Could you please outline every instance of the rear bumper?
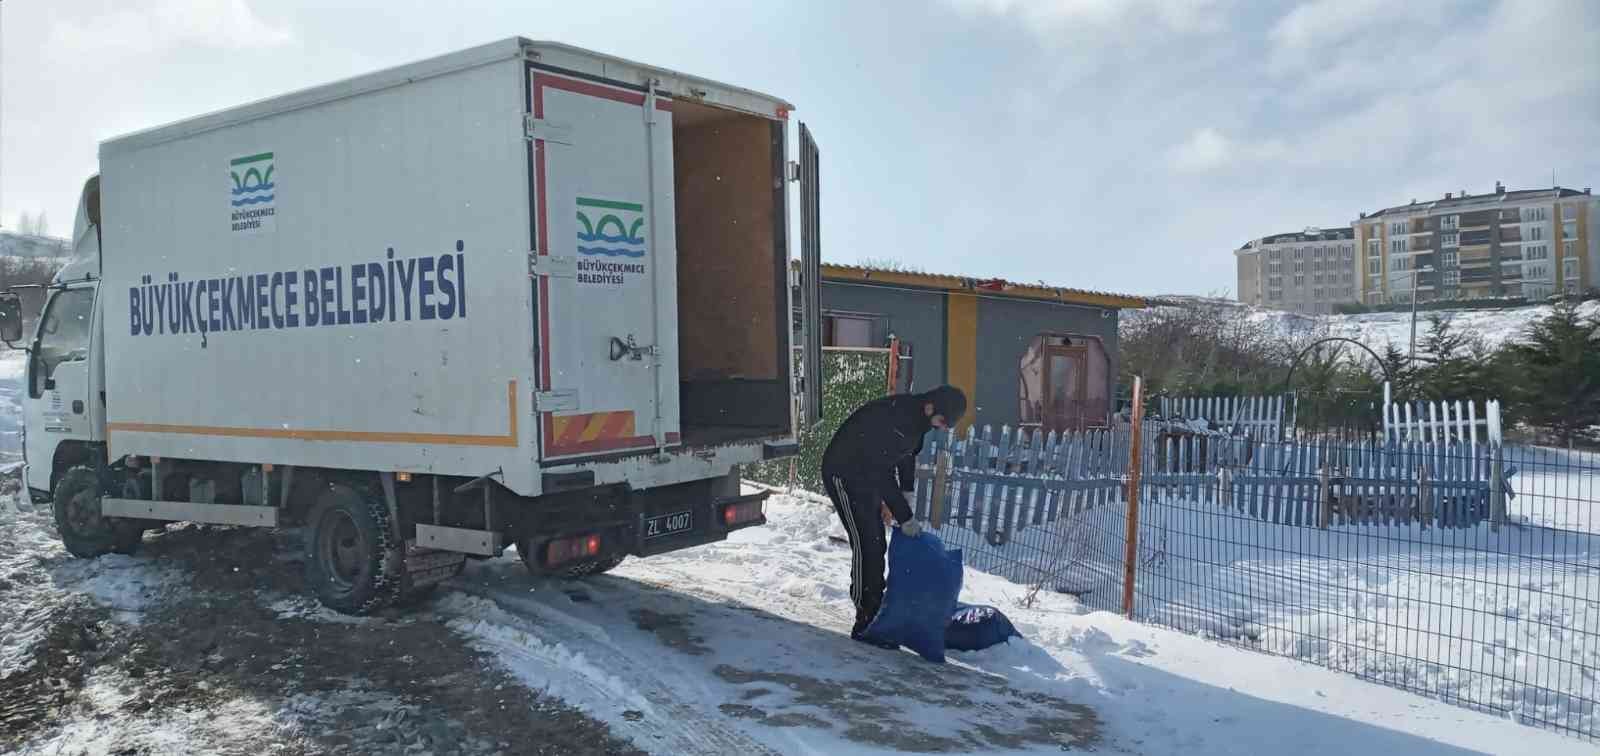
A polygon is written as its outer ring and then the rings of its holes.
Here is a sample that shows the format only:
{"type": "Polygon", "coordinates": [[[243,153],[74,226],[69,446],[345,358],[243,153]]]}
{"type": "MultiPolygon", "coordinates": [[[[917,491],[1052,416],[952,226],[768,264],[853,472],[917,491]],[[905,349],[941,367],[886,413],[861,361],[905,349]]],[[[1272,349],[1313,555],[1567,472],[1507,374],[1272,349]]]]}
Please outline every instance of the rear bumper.
{"type": "Polygon", "coordinates": [[[762,491],[757,493],[735,496],[707,496],[696,502],[689,502],[678,499],[651,500],[649,496],[641,497],[640,506],[636,507],[637,517],[635,524],[632,554],[636,556],[650,556],[725,540],[730,533],[747,528],[766,524],[765,516],[732,525],[724,523],[722,513],[727,505],[766,501],[771,492],[762,491]],[[688,530],[668,535],[652,537],[647,534],[646,523],[650,518],[682,511],[693,512],[693,525],[688,530]]]}

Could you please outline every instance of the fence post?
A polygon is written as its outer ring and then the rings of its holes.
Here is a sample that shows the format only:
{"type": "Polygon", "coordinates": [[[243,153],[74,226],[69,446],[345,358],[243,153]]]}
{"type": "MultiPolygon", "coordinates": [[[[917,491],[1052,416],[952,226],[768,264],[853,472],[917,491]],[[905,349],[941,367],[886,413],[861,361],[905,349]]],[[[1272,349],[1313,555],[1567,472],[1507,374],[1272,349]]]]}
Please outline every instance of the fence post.
{"type": "Polygon", "coordinates": [[[1131,620],[1134,616],[1134,596],[1136,569],[1138,558],[1138,519],[1141,464],[1142,424],[1144,419],[1142,377],[1134,376],[1132,401],[1132,419],[1127,489],[1127,518],[1123,602],[1125,615],[1131,620]]]}
{"type": "Polygon", "coordinates": [[[1432,526],[1433,512],[1431,494],[1430,467],[1425,463],[1418,468],[1418,499],[1417,508],[1421,527],[1426,530],[1432,526]]]}
{"type": "Polygon", "coordinates": [[[1505,519],[1505,498],[1502,449],[1498,442],[1490,445],[1491,453],[1489,490],[1490,488],[1491,526],[1491,531],[1498,532],[1505,519]]]}
{"type": "Polygon", "coordinates": [[[1330,523],[1332,502],[1331,477],[1331,459],[1324,454],[1319,475],[1319,497],[1318,528],[1327,529],[1330,523]]]}
{"type": "Polygon", "coordinates": [[[933,482],[933,488],[930,506],[930,524],[935,529],[941,529],[944,523],[947,486],[951,455],[946,449],[938,449],[935,453],[935,468],[933,482]]]}

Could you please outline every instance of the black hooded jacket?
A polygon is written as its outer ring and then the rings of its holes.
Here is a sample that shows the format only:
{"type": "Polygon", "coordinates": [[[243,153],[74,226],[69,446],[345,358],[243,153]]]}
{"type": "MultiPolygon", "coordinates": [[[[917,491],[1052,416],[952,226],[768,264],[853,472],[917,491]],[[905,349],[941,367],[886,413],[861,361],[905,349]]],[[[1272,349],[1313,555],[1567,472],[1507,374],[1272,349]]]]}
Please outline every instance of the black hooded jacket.
{"type": "Polygon", "coordinates": [[[924,405],[935,404],[935,414],[943,414],[952,425],[965,411],[965,397],[959,390],[949,387],[940,387],[922,394],[898,394],[880,398],[864,405],[851,414],[834,434],[823,454],[822,469],[824,476],[841,478],[874,489],[888,507],[898,524],[910,521],[914,515],[904,493],[912,490],[915,482],[915,457],[922,451],[924,436],[932,427],[924,405]]]}

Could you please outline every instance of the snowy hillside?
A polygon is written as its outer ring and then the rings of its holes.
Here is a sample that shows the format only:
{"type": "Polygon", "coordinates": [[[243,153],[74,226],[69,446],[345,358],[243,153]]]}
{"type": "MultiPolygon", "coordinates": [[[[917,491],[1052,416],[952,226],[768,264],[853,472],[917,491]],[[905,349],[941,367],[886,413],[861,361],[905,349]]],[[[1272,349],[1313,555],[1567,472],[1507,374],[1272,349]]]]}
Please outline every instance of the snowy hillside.
{"type": "MultiPolygon", "coordinates": [[[[1163,297],[1169,306],[1190,305],[1218,306],[1242,311],[1251,322],[1263,323],[1284,337],[1338,336],[1355,339],[1380,352],[1385,345],[1394,344],[1403,348],[1409,340],[1411,319],[1410,312],[1393,312],[1346,315],[1306,315],[1246,305],[1230,300],[1190,297],[1163,297]]],[[[1449,320],[1453,327],[1464,332],[1476,334],[1492,346],[1517,338],[1534,321],[1549,314],[1551,305],[1534,305],[1512,308],[1420,311],[1417,317],[1419,339],[1426,334],[1430,317],[1437,315],[1449,320]]],[[[1580,304],[1580,313],[1586,316],[1600,316],[1600,299],[1580,304]]],[[[1139,313],[1125,314],[1126,319],[1137,320],[1139,313]]]]}

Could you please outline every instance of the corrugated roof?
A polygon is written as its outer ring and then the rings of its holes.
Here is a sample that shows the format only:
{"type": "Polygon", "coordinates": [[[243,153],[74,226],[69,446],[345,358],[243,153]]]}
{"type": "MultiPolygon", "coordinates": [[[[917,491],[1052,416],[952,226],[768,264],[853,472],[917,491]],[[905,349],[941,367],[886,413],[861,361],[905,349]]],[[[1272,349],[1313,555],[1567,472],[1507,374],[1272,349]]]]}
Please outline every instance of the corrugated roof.
{"type": "Polygon", "coordinates": [[[1113,308],[1143,308],[1149,305],[1147,298],[1126,294],[1035,284],[1024,284],[997,278],[977,278],[951,275],[892,270],[881,268],[850,265],[824,264],[822,268],[822,279],[836,281],[856,281],[889,285],[899,285],[947,291],[960,291],[992,296],[1092,305],[1113,308]]]}
{"type": "Polygon", "coordinates": [[[1393,214],[1411,215],[1420,211],[1429,212],[1491,201],[1504,202],[1520,202],[1529,200],[1592,196],[1576,189],[1553,187],[1545,189],[1523,190],[1510,190],[1474,195],[1456,196],[1394,206],[1365,214],[1361,219],[1368,219],[1393,214]]]}

